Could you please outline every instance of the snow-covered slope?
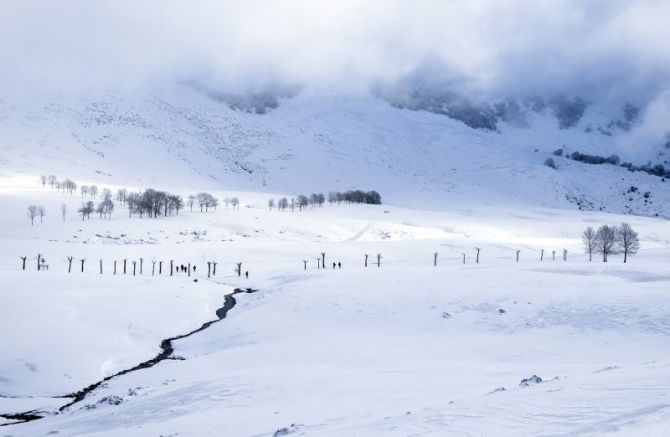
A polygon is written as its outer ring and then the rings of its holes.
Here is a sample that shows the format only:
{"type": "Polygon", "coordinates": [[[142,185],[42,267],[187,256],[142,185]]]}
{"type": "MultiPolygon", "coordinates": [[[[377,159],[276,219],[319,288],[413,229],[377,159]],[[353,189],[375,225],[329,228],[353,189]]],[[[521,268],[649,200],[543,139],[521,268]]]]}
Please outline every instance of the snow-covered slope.
{"type": "Polygon", "coordinates": [[[152,186],[176,189],[211,188],[296,193],[357,188],[379,190],[385,202],[443,209],[460,204],[523,204],[607,210],[615,212],[670,216],[670,195],[662,178],[610,165],[589,165],[551,154],[561,147],[566,154],[576,151],[606,156],[616,153],[637,165],[664,159],[664,155],[641,158],[638,152],[621,148],[616,140],[627,132],[615,123],[624,119],[621,107],[605,108],[590,103],[574,126],[562,129],[552,108],[524,112],[524,121],[502,116],[495,131],[476,129],[446,115],[421,110],[401,109],[371,95],[345,94],[323,90],[304,90],[294,97],[281,99],[278,107],[262,115],[233,110],[226,102],[187,84],[139,91],[116,89],[44,94],[30,91],[7,91],[0,105],[0,172],[35,175],[52,173],[81,182],[145,187],[152,186]],[[542,164],[552,156],[558,165],[556,170],[542,164]],[[632,185],[639,189],[635,194],[627,192],[632,185]]]}

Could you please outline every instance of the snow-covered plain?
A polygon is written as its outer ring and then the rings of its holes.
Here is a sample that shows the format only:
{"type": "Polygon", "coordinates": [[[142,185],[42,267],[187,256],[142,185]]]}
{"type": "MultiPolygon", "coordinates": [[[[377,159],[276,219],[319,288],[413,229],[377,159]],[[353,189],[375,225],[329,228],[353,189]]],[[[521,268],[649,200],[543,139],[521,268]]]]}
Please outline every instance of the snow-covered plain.
{"type": "Polygon", "coordinates": [[[670,273],[670,240],[667,220],[528,205],[479,205],[462,197],[447,198],[452,207],[431,211],[394,206],[331,205],[292,213],[266,209],[267,194],[247,192],[214,192],[220,197],[236,195],[243,201],[239,210],[221,208],[209,214],[185,211],[175,218],[129,219],[121,207],[111,220],[81,220],[74,212],[81,199],[36,186],[36,174],[17,175],[4,174],[0,194],[0,321],[0,414],[37,410],[48,417],[19,425],[5,418],[2,435],[190,436],[217,435],[666,435],[670,418],[670,273]],[[631,223],[641,236],[642,250],[625,265],[615,256],[608,263],[590,262],[582,253],[578,235],[587,225],[631,223]],[[64,412],[55,412],[69,400],[58,398],[157,355],[161,339],[188,332],[213,319],[224,298],[236,287],[251,287],[258,292],[236,295],[237,303],[224,320],[199,333],[175,343],[175,359],[113,379],[64,412]],[[151,276],[151,259],[198,265],[195,275],[151,276]],[[111,275],[111,260],[134,259],[145,259],[143,276],[111,275]],[[44,204],[49,212],[44,223],[29,224],[24,209],[30,203],[44,204]],[[47,260],[49,271],[36,272],[34,258],[40,252],[47,260]],[[207,280],[205,261],[218,261],[217,276],[207,280]],[[241,261],[251,278],[237,278],[232,269],[241,261]],[[64,201],[71,210],[64,224],[56,211],[64,201]],[[325,251],[327,269],[316,270],[316,258],[325,251]],[[543,382],[520,385],[522,379],[538,375],[543,382]],[[19,256],[29,256],[27,272],[21,271],[19,256]],[[74,255],[73,273],[68,274],[65,257],[74,255]],[[85,274],[79,273],[78,259],[87,258],[85,274]],[[482,248],[480,264],[474,262],[475,246],[482,248]],[[98,273],[98,259],[104,260],[104,275],[98,273]],[[370,254],[369,267],[363,267],[363,254],[370,254]],[[568,261],[561,261],[562,249],[568,249],[568,261]],[[381,267],[375,266],[377,252],[382,254],[381,267]],[[433,252],[439,252],[437,267],[433,266],[433,252]],[[343,268],[333,270],[330,263],[341,262],[343,268]],[[546,249],[544,261],[539,260],[539,249],[546,249]]]}

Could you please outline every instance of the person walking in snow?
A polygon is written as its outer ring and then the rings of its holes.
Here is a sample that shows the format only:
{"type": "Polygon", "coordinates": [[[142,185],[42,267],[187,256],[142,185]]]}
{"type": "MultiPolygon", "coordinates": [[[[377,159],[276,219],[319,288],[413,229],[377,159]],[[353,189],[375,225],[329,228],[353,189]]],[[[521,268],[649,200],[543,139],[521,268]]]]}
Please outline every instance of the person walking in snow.
{"type": "Polygon", "coordinates": [[[246,279],[250,278],[249,277],[249,272],[247,271],[246,270],[245,275],[246,279]]]}

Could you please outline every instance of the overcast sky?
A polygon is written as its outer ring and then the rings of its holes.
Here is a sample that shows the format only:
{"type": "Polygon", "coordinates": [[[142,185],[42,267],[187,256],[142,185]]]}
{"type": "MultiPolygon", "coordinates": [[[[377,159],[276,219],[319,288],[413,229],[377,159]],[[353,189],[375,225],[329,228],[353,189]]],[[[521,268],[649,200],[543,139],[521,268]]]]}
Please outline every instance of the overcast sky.
{"type": "Polygon", "coordinates": [[[455,1],[334,0],[274,1],[167,0],[67,1],[0,0],[0,56],[3,65],[0,80],[15,81],[31,78],[44,84],[109,79],[138,83],[158,79],[204,79],[224,88],[261,87],[268,83],[321,84],[361,87],[376,81],[392,81],[417,71],[477,92],[500,94],[525,94],[563,91],[592,94],[602,97],[649,99],[667,89],[670,76],[670,1],[576,0],[483,0],[455,1]]]}

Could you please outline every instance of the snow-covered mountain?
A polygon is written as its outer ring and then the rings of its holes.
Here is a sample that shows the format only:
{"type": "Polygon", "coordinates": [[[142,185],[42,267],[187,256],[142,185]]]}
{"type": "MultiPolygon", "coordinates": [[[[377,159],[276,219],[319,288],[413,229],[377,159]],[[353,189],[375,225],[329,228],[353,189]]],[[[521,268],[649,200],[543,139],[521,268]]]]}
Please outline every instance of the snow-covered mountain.
{"type": "Polygon", "coordinates": [[[635,166],[666,163],[669,150],[660,143],[643,153],[620,145],[639,120],[641,111],[633,105],[606,106],[577,97],[511,99],[477,104],[450,92],[432,93],[422,89],[393,94],[380,91],[351,94],[321,89],[305,89],[266,95],[240,96],[210,91],[202,87],[183,83],[172,86],[137,89],[83,87],[79,92],[42,93],[37,91],[7,90],[0,102],[0,171],[6,173],[55,174],[80,181],[144,187],[239,189],[291,194],[357,188],[379,190],[385,202],[443,209],[461,205],[485,203],[526,204],[600,210],[648,215],[670,216],[670,195],[663,177],[630,171],[620,165],[628,161],[635,166]],[[593,165],[567,158],[573,152],[607,157],[615,154],[620,157],[619,165],[593,165]],[[544,164],[551,157],[556,169],[544,164]]]}

